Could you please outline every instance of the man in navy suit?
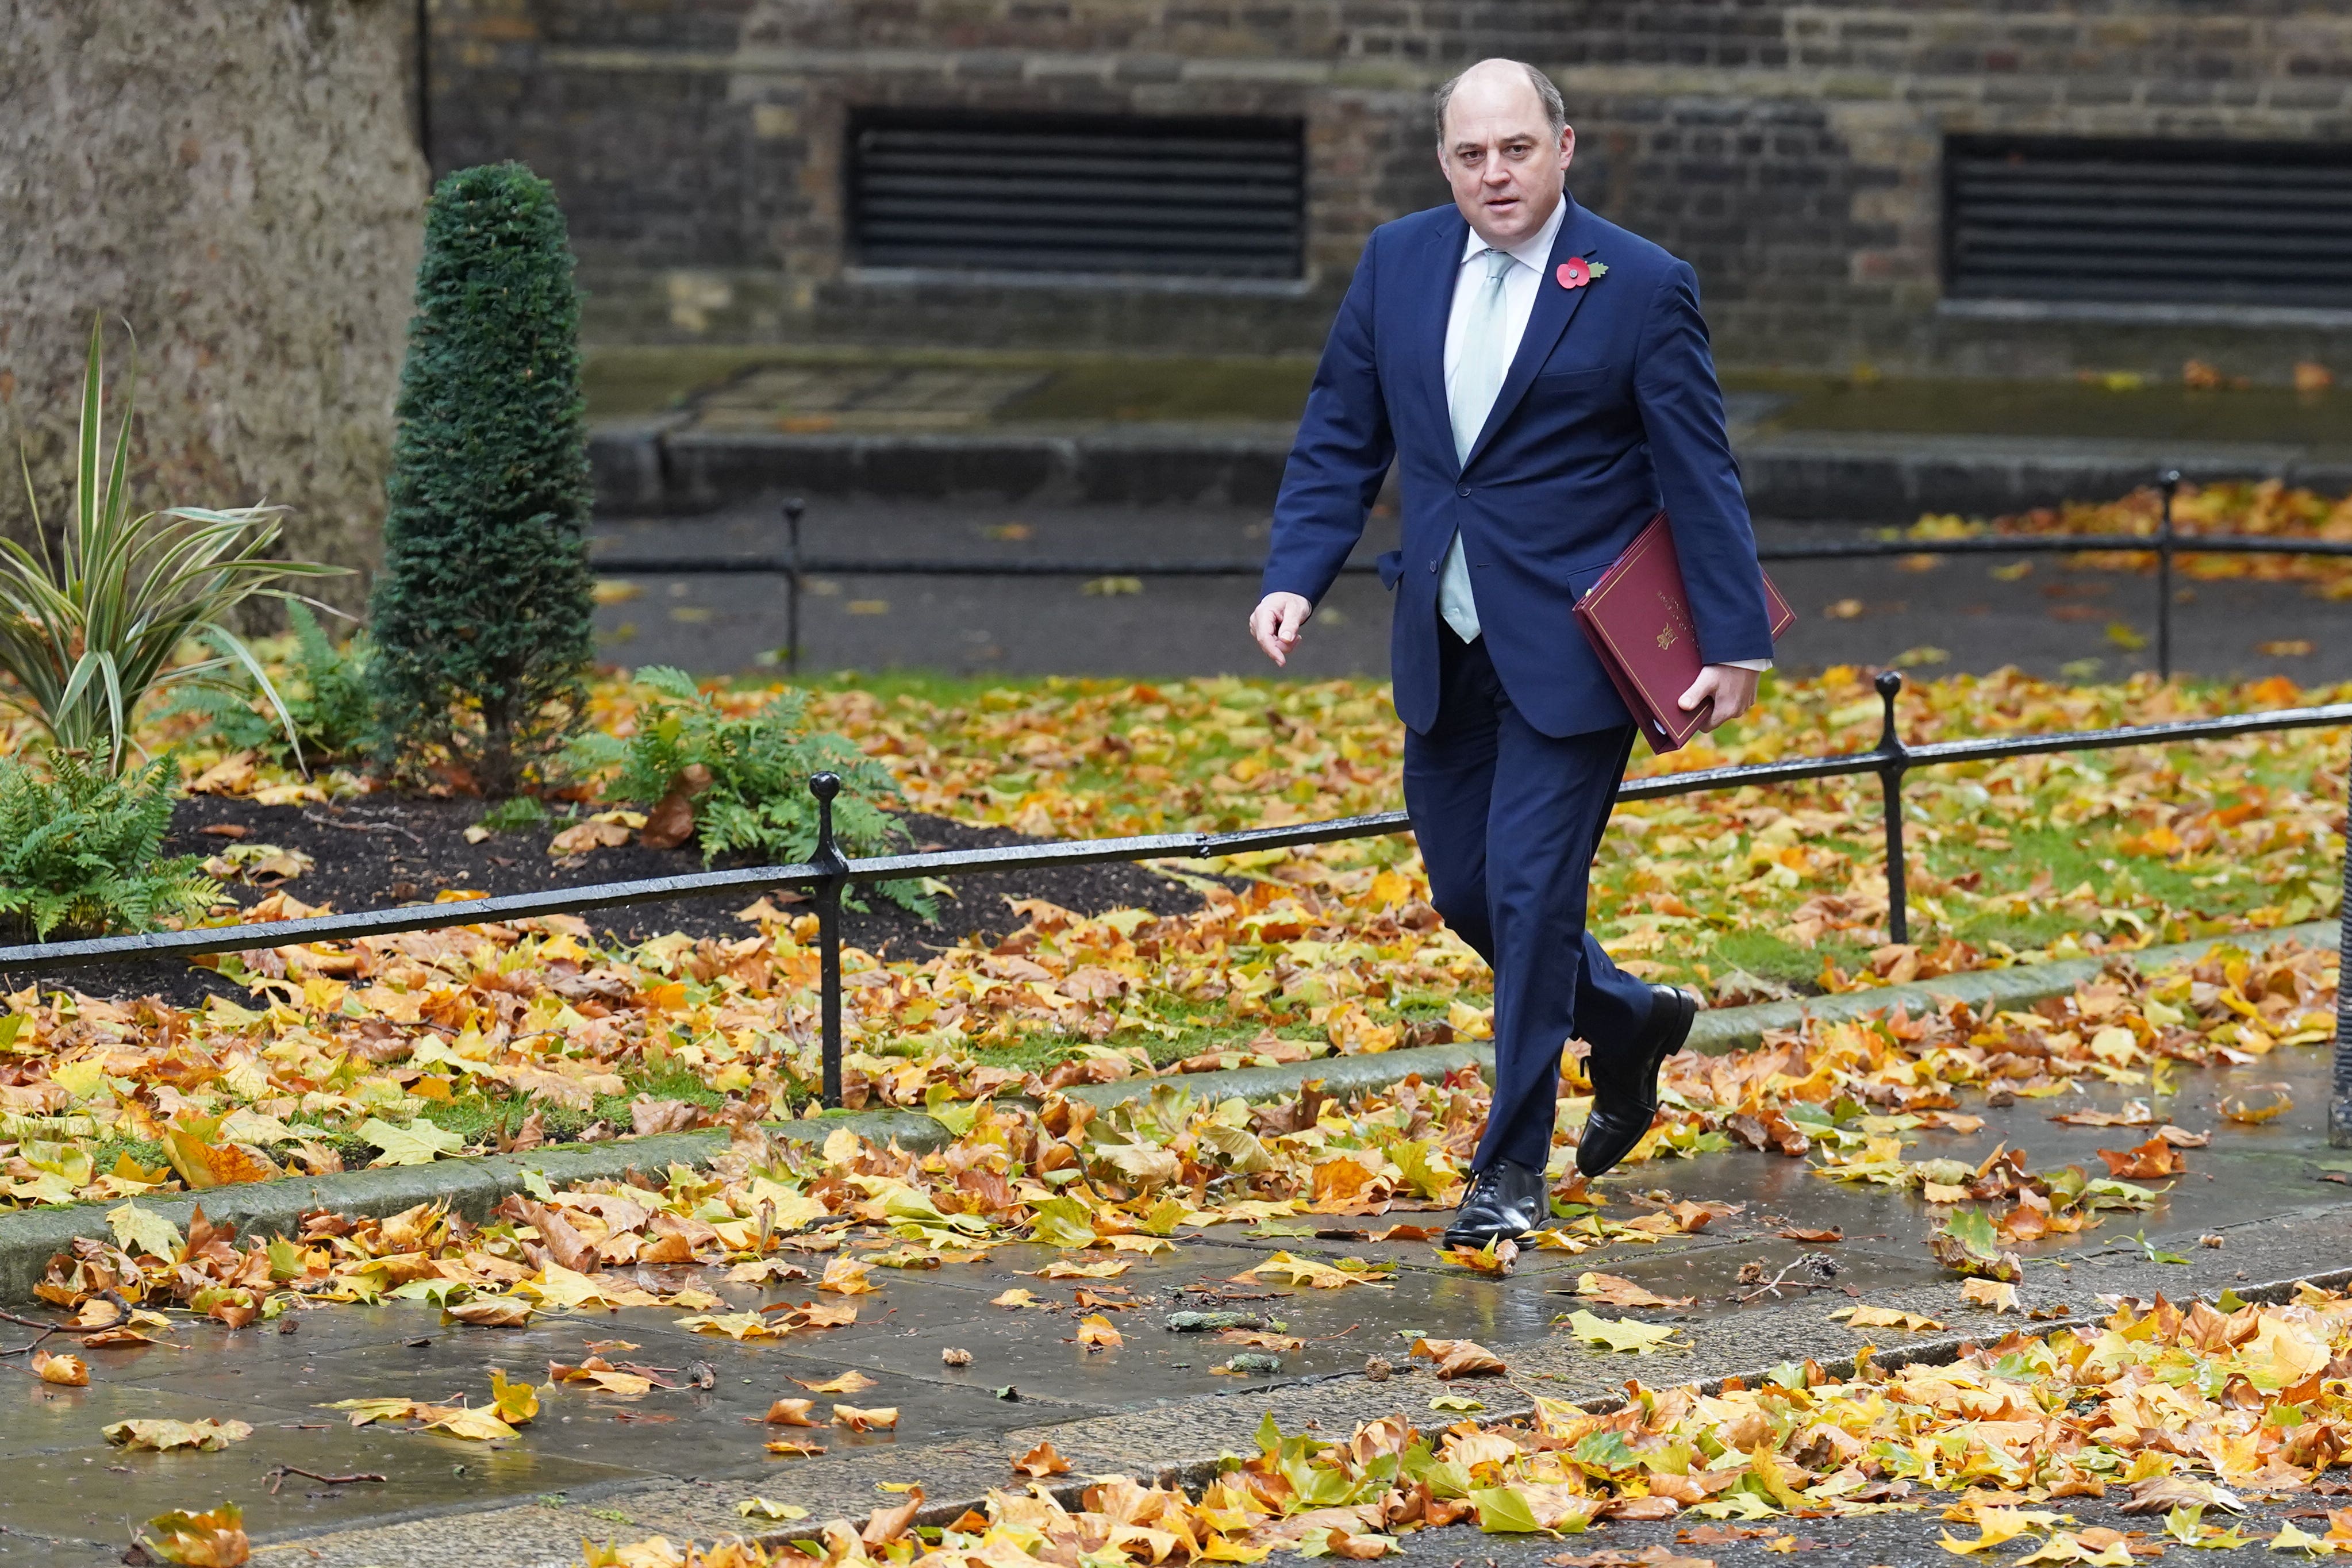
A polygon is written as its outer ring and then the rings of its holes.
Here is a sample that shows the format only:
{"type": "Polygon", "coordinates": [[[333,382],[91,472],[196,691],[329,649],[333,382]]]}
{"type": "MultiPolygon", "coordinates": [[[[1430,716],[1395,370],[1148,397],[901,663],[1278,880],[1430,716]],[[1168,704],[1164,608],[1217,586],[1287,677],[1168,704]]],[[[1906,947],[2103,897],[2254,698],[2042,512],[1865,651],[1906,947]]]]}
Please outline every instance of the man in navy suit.
{"type": "Polygon", "coordinates": [[[1687,992],[1642,984],[1618,968],[1586,930],[1589,871],[1636,734],[1630,716],[1574,621],[1570,607],[1663,506],[1668,513],[1706,668],[1680,701],[1712,729],[1748,709],[1772,649],[1760,574],[1691,268],[1656,246],[1580,207],[1562,187],[1575,145],[1558,89],[1532,66],[1494,58],[1467,69],[1437,94],[1438,154],[1455,202],[1381,226],[1370,237],[1327,342],[1280,490],[1253,637],[1281,665],[1356,543],[1392,461],[1402,493],[1402,544],[1378,563],[1395,600],[1391,650],[1395,705],[1405,726],[1405,796],[1439,914],[1494,969],[1496,1063],[1492,1110],[1447,1243],[1478,1245],[1544,1226],[1560,1053],[1571,1037],[1588,1041],[1594,1104],[1577,1147],[1579,1170],[1596,1175],[1622,1159],[1653,1122],[1659,1066],[1686,1037],[1697,1003],[1687,992]]]}

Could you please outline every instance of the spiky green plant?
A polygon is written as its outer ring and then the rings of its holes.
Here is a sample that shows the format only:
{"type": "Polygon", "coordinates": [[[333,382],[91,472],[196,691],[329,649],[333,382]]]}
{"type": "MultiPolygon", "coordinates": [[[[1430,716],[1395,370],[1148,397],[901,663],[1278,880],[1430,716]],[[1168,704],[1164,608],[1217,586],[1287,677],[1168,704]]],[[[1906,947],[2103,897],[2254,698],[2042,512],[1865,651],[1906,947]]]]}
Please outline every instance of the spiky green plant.
{"type": "Polygon", "coordinates": [[[364,679],[370,643],[362,632],[341,647],[335,646],[309,607],[297,603],[288,608],[293,644],[285,661],[279,693],[294,729],[291,733],[255,702],[259,694],[246,687],[232,690],[205,687],[177,693],[165,715],[185,714],[202,718],[205,731],[226,751],[252,751],[276,763],[323,766],[360,756],[373,739],[373,712],[364,679]]]}
{"type": "Polygon", "coordinates": [[[59,752],[86,759],[109,777],[121,773],[131,751],[131,721],[143,700],[172,687],[226,684],[225,673],[241,668],[293,734],[291,719],[259,661],[230,623],[253,598],[292,599],[282,580],[337,574],[341,568],[273,558],[285,508],[266,504],[223,510],[183,506],[134,514],[127,479],[136,365],[122,395],[122,418],[109,458],[104,441],[103,321],[95,321],[87,357],[77,442],[72,514],[53,551],[35,499],[35,551],[0,538],[0,668],[11,679],[0,695],[42,725],[59,752]],[[184,646],[211,644],[214,656],[174,664],[184,646]]]}

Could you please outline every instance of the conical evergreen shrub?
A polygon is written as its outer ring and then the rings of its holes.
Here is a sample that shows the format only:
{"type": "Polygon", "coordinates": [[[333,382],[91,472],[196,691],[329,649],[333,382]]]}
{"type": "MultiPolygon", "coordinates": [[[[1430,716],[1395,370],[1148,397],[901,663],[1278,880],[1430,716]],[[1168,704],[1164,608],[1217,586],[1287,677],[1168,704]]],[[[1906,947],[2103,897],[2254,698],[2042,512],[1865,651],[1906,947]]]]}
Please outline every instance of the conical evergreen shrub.
{"type": "Polygon", "coordinates": [[[579,303],[565,223],[551,185],[517,163],[459,170],[439,181],[430,203],[399,401],[383,570],[373,587],[369,683],[392,766],[413,777],[439,756],[492,796],[511,795],[579,725],[593,644],[586,533],[591,497],[578,342],[579,303]]]}

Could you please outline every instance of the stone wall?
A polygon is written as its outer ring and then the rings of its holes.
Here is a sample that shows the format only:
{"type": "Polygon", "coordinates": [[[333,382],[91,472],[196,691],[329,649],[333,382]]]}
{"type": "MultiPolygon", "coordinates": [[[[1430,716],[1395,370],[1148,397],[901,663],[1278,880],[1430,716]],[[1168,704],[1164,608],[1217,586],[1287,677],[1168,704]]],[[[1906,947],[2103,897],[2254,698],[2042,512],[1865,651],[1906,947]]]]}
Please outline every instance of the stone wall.
{"type": "Polygon", "coordinates": [[[1959,310],[1941,300],[1939,160],[1946,133],[1979,132],[2347,141],[2352,134],[2352,5],[2288,0],[2116,0],[2060,7],[2013,0],[439,0],[435,67],[437,163],[520,155],[564,191],[592,298],[592,331],[604,340],[825,339],[1246,350],[1314,346],[1370,226],[1442,199],[1426,108],[1428,91],[1464,63],[1494,53],[1528,58],[1552,73],[1567,96],[1581,147],[1570,183],[1581,199],[1686,257],[1699,270],[1723,358],[1746,365],[2033,375],[2139,364],[2168,374],[2189,353],[2269,377],[2310,356],[2352,368],[2352,318],[2190,308],[2123,313],[1959,310]],[[844,255],[841,156],[850,107],[904,105],[1296,116],[1309,146],[1309,268],[1297,287],[1235,290],[971,287],[942,277],[910,285],[859,278],[844,255]]]}
{"type": "MultiPolygon", "coordinates": [[[[364,568],[377,551],[396,380],[414,280],[426,177],[412,120],[412,10],[391,0],[268,0],[267,4],[141,0],[65,5],[50,0],[0,0],[0,447],[12,477],[0,489],[0,527],[26,538],[26,499],[14,474],[20,442],[30,459],[46,517],[61,520],[67,509],[79,378],[94,315],[107,318],[114,389],[138,340],[138,505],[241,505],[267,499],[295,508],[287,528],[293,554],[364,568]]],[[[323,595],[356,607],[364,578],[331,580],[323,595]]]]}

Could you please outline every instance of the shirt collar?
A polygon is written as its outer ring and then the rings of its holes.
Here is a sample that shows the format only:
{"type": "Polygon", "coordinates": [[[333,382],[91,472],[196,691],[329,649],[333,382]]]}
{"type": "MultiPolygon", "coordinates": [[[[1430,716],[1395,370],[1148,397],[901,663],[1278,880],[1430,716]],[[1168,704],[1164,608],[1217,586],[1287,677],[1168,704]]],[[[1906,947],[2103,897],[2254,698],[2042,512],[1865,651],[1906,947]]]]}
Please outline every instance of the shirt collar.
{"type": "MultiPolygon", "coordinates": [[[[1568,212],[1569,202],[1565,192],[1540,229],[1507,251],[1514,259],[1534,270],[1542,271],[1568,212]]],[[[1468,229],[1461,259],[1465,261],[1489,247],[1475,228],[1468,229]]]]}

